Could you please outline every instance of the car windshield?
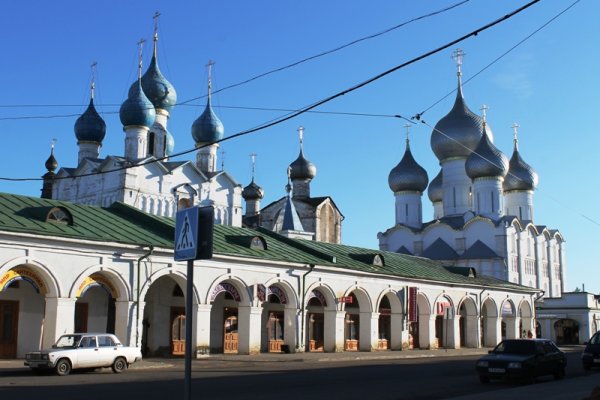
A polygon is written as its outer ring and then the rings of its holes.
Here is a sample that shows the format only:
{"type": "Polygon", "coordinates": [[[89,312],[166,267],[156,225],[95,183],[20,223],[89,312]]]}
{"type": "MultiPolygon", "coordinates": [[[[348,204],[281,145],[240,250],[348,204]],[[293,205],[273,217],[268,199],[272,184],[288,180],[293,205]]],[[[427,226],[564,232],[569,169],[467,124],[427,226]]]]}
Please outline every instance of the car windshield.
{"type": "Polygon", "coordinates": [[[71,348],[76,347],[79,342],[81,338],[81,335],[62,335],[58,340],[55,345],[56,348],[71,348]]]}
{"type": "Polygon", "coordinates": [[[536,352],[535,342],[528,340],[510,340],[508,341],[504,341],[497,345],[498,346],[494,349],[494,353],[511,354],[535,354],[536,352]]]}

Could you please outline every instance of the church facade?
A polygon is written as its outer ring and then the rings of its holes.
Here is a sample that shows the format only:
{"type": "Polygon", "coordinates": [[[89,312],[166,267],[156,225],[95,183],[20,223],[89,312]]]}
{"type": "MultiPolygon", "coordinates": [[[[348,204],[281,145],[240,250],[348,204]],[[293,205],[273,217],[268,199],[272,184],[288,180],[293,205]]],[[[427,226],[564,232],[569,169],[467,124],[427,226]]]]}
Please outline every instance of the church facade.
{"type": "Polygon", "coordinates": [[[454,107],[435,126],[431,135],[431,147],[441,166],[439,173],[429,182],[429,175],[414,159],[407,139],[405,155],[389,174],[388,183],[395,196],[395,225],[378,234],[380,249],[425,257],[475,269],[479,273],[542,290],[544,298],[560,298],[565,288],[565,240],[559,231],[540,224],[534,218],[534,191],[538,182],[538,174],[522,158],[518,145],[516,123],[513,154],[510,160],[493,144],[493,134],[484,114],[482,118],[469,109],[464,99],[461,81],[462,53],[458,50],[455,54],[458,64],[458,87],[454,107]],[[433,208],[433,221],[423,221],[422,196],[426,189],[433,208]]]}

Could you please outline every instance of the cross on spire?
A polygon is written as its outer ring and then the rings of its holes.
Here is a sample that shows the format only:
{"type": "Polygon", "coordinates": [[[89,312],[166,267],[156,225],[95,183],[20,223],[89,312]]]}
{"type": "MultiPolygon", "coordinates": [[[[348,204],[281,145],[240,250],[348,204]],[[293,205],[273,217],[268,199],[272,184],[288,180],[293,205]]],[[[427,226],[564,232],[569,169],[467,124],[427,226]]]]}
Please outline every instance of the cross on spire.
{"type": "Polygon", "coordinates": [[[482,115],[483,123],[485,124],[487,121],[487,110],[490,108],[487,105],[483,104],[480,110],[482,111],[482,115]]]}
{"type": "Polygon", "coordinates": [[[412,125],[407,123],[403,126],[406,130],[406,140],[407,146],[409,143],[409,139],[410,129],[412,126],[412,125]]]}
{"type": "Polygon", "coordinates": [[[257,154],[254,152],[250,154],[252,165],[252,181],[254,181],[255,177],[255,167],[257,154]]]}
{"type": "Polygon", "coordinates": [[[513,137],[514,145],[515,149],[518,149],[518,128],[521,126],[516,122],[510,127],[513,128],[513,137]]]}
{"type": "Polygon", "coordinates": [[[463,58],[466,54],[462,49],[458,48],[452,53],[452,57],[455,61],[457,66],[457,75],[460,76],[462,75],[461,68],[463,62],[463,58]]]}
{"type": "Polygon", "coordinates": [[[52,155],[55,147],[55,145],[57,141],[56,137],[55,139],[54,137],[51,141],[51,151],[52,155]]]}
{"type": "Polygon", "coordinates": [[[91,65],[91,87],[90,85],[91,93],[91,99],[95,98],[94,97],[95,87],[95,76],[97,63],[95,60],[91,65]]]}
{"type": "Polygon", "coordinates": [[[299,139],[300,147],[301,151],[303,151],[303,136],[304,128],[303,126],[299,126],[297,130],[299,135],[299,139]]]}
{"type": "Polygon", "coordinates": [[[139,57],[138,74],[138,78],[141,79],[142,75],[142,70],[143,50],[143,46],[146,41],[144,38],[141,38],[137,43],[139,47],[139,57]]]}
{"type": "Polygon", "coordinates": [[[153,39],[154,43],[153,50],[154,56],[156,56],[157,49],[158,33],[158,20],[161,14],[159,11],[156,11],[153,16],[154,24],[154,30],[153,39]]]}
{"type": "Polygon", "coordinates": [[[214,61],[209,59],[208,64],[207,62],[206,66],[208,70],[208,95],[209,99],[211,97],[212,85],[212,68],[215,64],[215,62],[214,61]]]}

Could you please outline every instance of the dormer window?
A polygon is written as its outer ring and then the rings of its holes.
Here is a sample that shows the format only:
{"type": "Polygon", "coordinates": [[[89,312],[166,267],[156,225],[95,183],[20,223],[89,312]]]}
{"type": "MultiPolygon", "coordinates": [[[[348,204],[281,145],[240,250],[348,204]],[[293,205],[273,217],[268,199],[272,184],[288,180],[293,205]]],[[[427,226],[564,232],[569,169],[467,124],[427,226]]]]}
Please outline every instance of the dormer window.
{"type": "Polygon", "coordinates": [[[373,265],[382,267],[384,266],[384,262],[383,257],[379,254],[375,254],[373,258],[373,262],[372,263],[373,265]]]}
{"type": "Polygon", "coordinates": [[[46,222],[58,223],[62,224],[71,225],[73,224],[73,218],[70,212],[66,208],[62,207],[53,207],[48,213],[46,218],[46,222]]]}
{"type": "Polygon", "coordinates": [[[266,244],[263,238],[259,236],[253,236],[250,243],[250,248],[256,250],[266,250],[266,244]]]}

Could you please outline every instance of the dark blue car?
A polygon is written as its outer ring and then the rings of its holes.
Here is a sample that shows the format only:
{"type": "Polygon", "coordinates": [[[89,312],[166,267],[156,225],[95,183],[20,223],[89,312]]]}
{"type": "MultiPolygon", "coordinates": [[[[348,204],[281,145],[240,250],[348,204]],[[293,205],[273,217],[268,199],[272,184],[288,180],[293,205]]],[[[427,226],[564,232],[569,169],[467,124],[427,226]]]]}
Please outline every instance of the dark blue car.
{"type": "Polygon", "coordinates": [[[586,348],[582,354],[582,362],[584,370],[589,370],[593,367],[600,367],[600,331],[597,331],[586,344],[586,348]]]}
{"type": "Polygon", "coordinates": [[[476,367],[481,383],[487,383],[492,379],[523,379],[534,382],[537,377],[545,375],[553,375],[556,380],[564,377],[567,360],[564,354],[551,340],[543,339],[509,339],[501,342],[485,356],[477,361],[476,367]]]}

